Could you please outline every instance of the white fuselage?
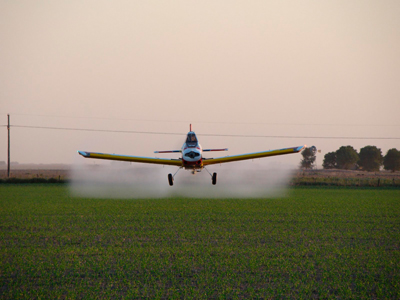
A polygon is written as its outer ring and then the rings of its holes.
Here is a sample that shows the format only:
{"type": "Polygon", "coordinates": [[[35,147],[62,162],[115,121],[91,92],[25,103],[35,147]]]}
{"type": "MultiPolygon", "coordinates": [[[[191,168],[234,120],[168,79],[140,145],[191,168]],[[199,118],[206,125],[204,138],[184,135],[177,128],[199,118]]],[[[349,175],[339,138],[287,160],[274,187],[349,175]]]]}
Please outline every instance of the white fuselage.
{"type": "Polygon", "coordinates": [[[200,169],[203,167],[202,162],[202,148],[200,144],[199,144],[196,136],[194,132],[189,132],[187,138],[186,142],[183,145],[181,150],[182,154],[183,167],[184,166],[187,170],[187,168],[192,169],[200,169]]]}
{"type": "Polygon", "coordinates": [[[184,143],[182,147],[182,158],[186,161],[190,162],[194,162],[199,161],[202,157],[202,148],[200,144],[199,144],[195,147],[188,147],[186,143],[184,143]]]}

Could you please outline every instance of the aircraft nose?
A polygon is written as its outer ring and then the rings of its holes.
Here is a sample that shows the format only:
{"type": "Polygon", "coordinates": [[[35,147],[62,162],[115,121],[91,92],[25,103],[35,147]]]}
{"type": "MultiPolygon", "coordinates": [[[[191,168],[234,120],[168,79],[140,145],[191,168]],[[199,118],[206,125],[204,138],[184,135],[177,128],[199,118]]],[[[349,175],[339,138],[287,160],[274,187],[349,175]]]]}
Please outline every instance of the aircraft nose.
{"type": "Polygon", "coordinates": [[[193,159],[201,155],[200,154],[200,153],[196,151],[191,151],[187,153],[186,152],[185,156],[190,158],[193,159]]]}

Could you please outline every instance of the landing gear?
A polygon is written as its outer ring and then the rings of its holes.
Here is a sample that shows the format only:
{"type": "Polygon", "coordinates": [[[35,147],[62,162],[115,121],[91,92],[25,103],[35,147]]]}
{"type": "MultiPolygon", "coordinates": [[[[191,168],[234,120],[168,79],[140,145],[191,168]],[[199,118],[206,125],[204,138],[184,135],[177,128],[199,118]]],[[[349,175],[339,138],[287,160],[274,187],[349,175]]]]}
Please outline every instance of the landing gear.
{"type": "Polygon", "coordinates": [[[183,168],[181,167],[173,174],[175,175],[170,174],[172,173],[168,174],[168,181],[170,186],[173,186],[174,178],[177,173],[183,168]]]}
{"type": "Polygon", "coordinates": [[[214,172],[212,176],[212,184],[215,185],[216,185],[217,181],[217,173],[214,172]]]}
{"type": "Polygon", "coordinates": [[[168,174],[168,181],[170,186],[173,186],[173,183],[174,179],[172,174],[168,174]]]}
{"type": "Polygon", "coordinates": [[[214,172],[212,175],[207,169],[207,168],[204,167],[204,169],[208,172],[212,179],[212,184],[215,185],[216,185],[217,181],[217,173],[214,172]]]}

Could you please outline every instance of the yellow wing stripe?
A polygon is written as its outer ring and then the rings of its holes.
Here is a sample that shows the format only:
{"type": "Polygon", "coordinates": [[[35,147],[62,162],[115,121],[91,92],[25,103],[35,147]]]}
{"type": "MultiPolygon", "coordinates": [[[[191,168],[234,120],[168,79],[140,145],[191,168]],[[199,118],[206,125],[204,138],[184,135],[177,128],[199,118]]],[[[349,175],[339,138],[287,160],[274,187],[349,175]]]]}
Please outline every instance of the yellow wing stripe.
{"type": "Polygon", "coordinates": [[[299,147],[295,147],[275,150],[259,152],[239,155],[230,156],[222,157],[217,158],[203,159],[203,164],[204,166],[221,163],[225,163],[229,162],[245,160],[273,156],[282,155],[300,152],[304,147],[305,146],[301,146],[299,147]]]}
{"type": "Polygon", "coordinates": [[[178,159],[165,159],[148,157],[132,156],[131,156],[112,154],[96,153],[92,152],[78,151],[79,154],[86,158],[101,159],[110,160],[125,161],[143,163],[158,164],[167,165],[182,166],[182,161],[178,159]]]}

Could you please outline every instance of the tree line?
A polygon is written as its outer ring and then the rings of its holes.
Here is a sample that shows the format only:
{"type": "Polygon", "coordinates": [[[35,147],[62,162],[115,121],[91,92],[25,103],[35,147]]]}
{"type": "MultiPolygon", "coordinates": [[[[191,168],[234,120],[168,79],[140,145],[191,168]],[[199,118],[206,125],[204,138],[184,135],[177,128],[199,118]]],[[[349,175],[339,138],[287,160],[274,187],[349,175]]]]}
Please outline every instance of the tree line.
{"type": "MultiPolygon", "coordinates": [[[[383,164],[384,170],[395,171],[400,171],[400,151],[395,148],[389,149],[384,157],[381,150],[375,146],[369,146],[362,147],[359,152],[351,146],[342,146],[336,151],[325,154],[323,162],[323,169],[339,169],[356,170],[379,171],[383,164]]],[[[301,167],[306,168],[313,168],[316,158],[316,150],[315,146],[303,149],[302,154],[303,158],[301,162],[301,167]]]]}

